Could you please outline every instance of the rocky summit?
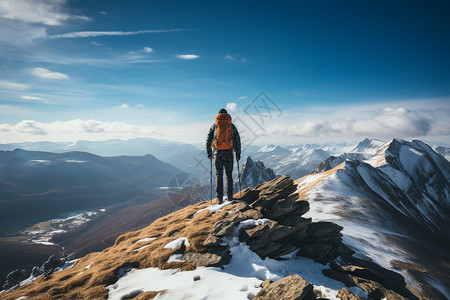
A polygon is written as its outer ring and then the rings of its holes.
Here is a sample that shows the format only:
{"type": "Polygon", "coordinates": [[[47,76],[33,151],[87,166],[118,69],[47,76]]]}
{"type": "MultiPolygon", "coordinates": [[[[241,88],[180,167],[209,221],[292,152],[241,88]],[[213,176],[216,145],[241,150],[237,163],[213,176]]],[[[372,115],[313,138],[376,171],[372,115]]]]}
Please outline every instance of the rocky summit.
{"type": "MultiPolygon", "coordinates": [[[[279,177],[253,188],[248,188],[235,195],[237,201],[216,205],[204,202],[189,206],[157,220],[146,228],[120,236],[113,246],[99,253],[92,253],[80,259],[70,266],[45,277],[41,275],[28,284],[1,294],[1,299],[91,299],[162,299],[171,292],[170,280],[175,283],[177,276],[202,269],[203,274],[210,269],[223,277],[230,273],[243,275],[243,271],[233,272],[233,262],[240,254],[235,245],[240,245],[241,252],[248,248],[260,260],[274,265],[296,257],[303,258],[311,264],[320,265],[322,271],[316,276],[322,276],[332,282],[341,283],[340,288],[330,297],[341,299],[361,299],[355,292],[355,287],[362,291],[367,299],[423,299],[416,290],[407,285],[401,275],[369,261],[354,257],[354,252],[342,242],[341,227],[331,222],[314,222],[301,216],[309,211],[309,203],[301,198],[292,179],[286,176],[279,177]],[[123,278],[136,276],[145,269],[166,276],[167,281],[158,288],[137,288],[131,291],[115,292],[121,289],[123,278]]],[[[264,272],[255,273],[257,285],[252,287],[243,284],[238,293],[244,293],[244,299],[308,299],[325,298],[324,290],[303,278],[301,274],[289,274],[283,277],[265,276],[264,272]]],[[[177,283],[178,287],[188,281],[192,289],[208,279],[207,275],[193,274],[192,279],[177,283]]],[[[239,299],[232,295],[231,282],[228,294],[223,294],[219,297],[208,296],[209,291],[200,299],[239,299]]],[[[151,277],[141,276],[140,282],[151,282],[151,277]]],[[[308,268],[305,262],[298,270],[308,268]]],[[[225,283],[221,280],[217,288],[225,283]]],[[[235,264],[244,265],[244,261],[235,264]]]]}

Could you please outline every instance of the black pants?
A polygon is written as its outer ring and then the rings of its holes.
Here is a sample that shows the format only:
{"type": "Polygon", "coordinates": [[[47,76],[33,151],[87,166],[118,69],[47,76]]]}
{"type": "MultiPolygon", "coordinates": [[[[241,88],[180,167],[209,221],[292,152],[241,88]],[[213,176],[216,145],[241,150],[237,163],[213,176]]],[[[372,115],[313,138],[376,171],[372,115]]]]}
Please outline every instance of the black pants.
{"type": "Polygon", "coordinates": [[[230,150],[217,150],[217,152],[214,156],[215,163],[216,177],[216,195],[220,202],[223,198],[223,172],[225,169],[226,181],[226,185],[228,200],[233,200],[233,180],[232,176],[233,168],[233,152],[230,148],[230,150]]]}

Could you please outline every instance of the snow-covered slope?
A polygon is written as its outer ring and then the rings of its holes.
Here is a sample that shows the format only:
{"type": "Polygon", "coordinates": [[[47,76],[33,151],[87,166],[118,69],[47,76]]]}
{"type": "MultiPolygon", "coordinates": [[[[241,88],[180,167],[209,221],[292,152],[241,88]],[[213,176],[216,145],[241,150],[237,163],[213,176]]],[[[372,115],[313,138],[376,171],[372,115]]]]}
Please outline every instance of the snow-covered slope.
{"type": "Polygon", "coordinates": [[[313,221],[330,220],[344,227],[344,242],[363,257],[367,256],[386,267],[396,268],[407,265],[409,284],[420,283],[431,293],[449,297],[448,271],[445,267],[450,261],[447,251],[450,244],[450,197],[449,193],[450,163],[424,143],[419,141],[409,142],[395,139],[380,146],[373,157],[365,161],[347,161],[331,170],[307,176],[296,181],[299,186],[299,192],[311,203],[311,209],[307,216],[312,217],[313,221]]]}

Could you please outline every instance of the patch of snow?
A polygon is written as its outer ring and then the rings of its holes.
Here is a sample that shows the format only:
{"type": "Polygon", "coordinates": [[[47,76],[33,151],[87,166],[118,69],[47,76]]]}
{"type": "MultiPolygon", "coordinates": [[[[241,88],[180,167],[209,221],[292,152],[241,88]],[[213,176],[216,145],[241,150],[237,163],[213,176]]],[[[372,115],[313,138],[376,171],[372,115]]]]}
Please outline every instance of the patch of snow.
{"type": "Polygon", "coordinates": [[[135,249],[132,250],[135,251],[139,251],[148,247],[149,246],[151,245],[146,245],[139,248],[135,249]]]}
{"type": "Polygon", "coordinates": [[[187,238],[185,237],[181,237],[177,239],[171,242],[170,242],[163,247],[166,248],[175,249],[179,247],[183,244],[187,247],[191,246],[187,238]]]}
{"type": "Polygon", "coordinates": [[[89,161],[75,160],[65,160],[65,162],[70,163],[86,163],[89,161]]]}
{"type": "Polygon", "coordinates": [[[152,241],[156,239],[157,238],[151,237],[147,238],[144,238],[137,241],[135,242],[138,243],[150,242],[152,241]]]}
{"type": "Polygon", "coordinates": [[[175,254],[171,255],[167,261],[168,263],[175,262],[183,262],[183,260],[181,258],[184,256],[181,254],[175,254]]]}
{"type": "Polygon", "coordinates": [[[235,235],[239,235],[238,234],[241,228],[252,226],[255,226],[262,225],[270,221],[270,220],[266,218],[261,218],[263,219],[251,219],[245,220],[239,223],[239,224],[234,230],[235,235]]]}
{"type": "Polygon", "coordinates": [[[46,245],[56,245],[53,243],[48,241],[48,239],[35,239],[30,241],[33,242],[31,243],[46,245]]]}
{"type": "Polygon", "coordinates": [[[30,160],[30,162],[38,163],[47,164],[53,162],[49,160],[30,160]]]}
{"type": "Polygon", "coordinates": [[[231,201],[224,201],[222,204],[212,205],[205,208],[201,209],[198,211],[193,215],[194,217],[204,210],[208,210],[213,214],[220,210],[224,207],[228,205],[234,203],[231,201]]]}

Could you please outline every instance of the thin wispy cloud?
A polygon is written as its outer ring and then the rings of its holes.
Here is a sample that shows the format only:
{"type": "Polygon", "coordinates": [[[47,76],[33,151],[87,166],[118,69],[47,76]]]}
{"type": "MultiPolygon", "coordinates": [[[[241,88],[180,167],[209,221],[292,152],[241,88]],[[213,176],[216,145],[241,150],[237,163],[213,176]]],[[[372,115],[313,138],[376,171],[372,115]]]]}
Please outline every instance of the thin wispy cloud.
{"type": "Polygon", "coordinates": [[[223,58],[226,60],[230,61],[234,61],[247,62],[246,58],[243,58],[239,59],[229,54],[226,54],[223,58]]]}
{"type": "Polygon", "coordinates": [[[164,29],[160,30],[150,30],[128,31],[87,31],[73,32],[49,36],[50,39],[73,38],[87,38],[91,37],[110,36],[124,36],[135,35],[155,33],[161,33],[176,32],[185,31],[188,29],[164,29]]]}
{"type": "Polygon", "coordinates": [[[50,70],[43,68],[35,68],[31,70],[31,74],[32,74],[37,77],[47,79],[49,79],[64,80],[69,78],[69,76],[65,74],[57,72],[54,72],[50,70]]]}
{"type": "Polygon", "coordinates": [[[32,96],[26,95],[23,96],[21,96],[21,99],[26,100],[28,100],[40,102],[48,104],[52,103],[46,99],[39,97],[32,96]]]}
{"type": "Polygon", "coordinates": [[[26,84],[13,82],[0,80],[0,88],[4,89],[13,90],[24,90],[29,88],[30,87],[26,84]]]}
{"type": "Polygon", "coordinates": [[[185,60],[191,60],[199,58],[199,56],[198,55],[190,54],[182,54],[180,55],[176,55],[177,58],[185,60]]]}

